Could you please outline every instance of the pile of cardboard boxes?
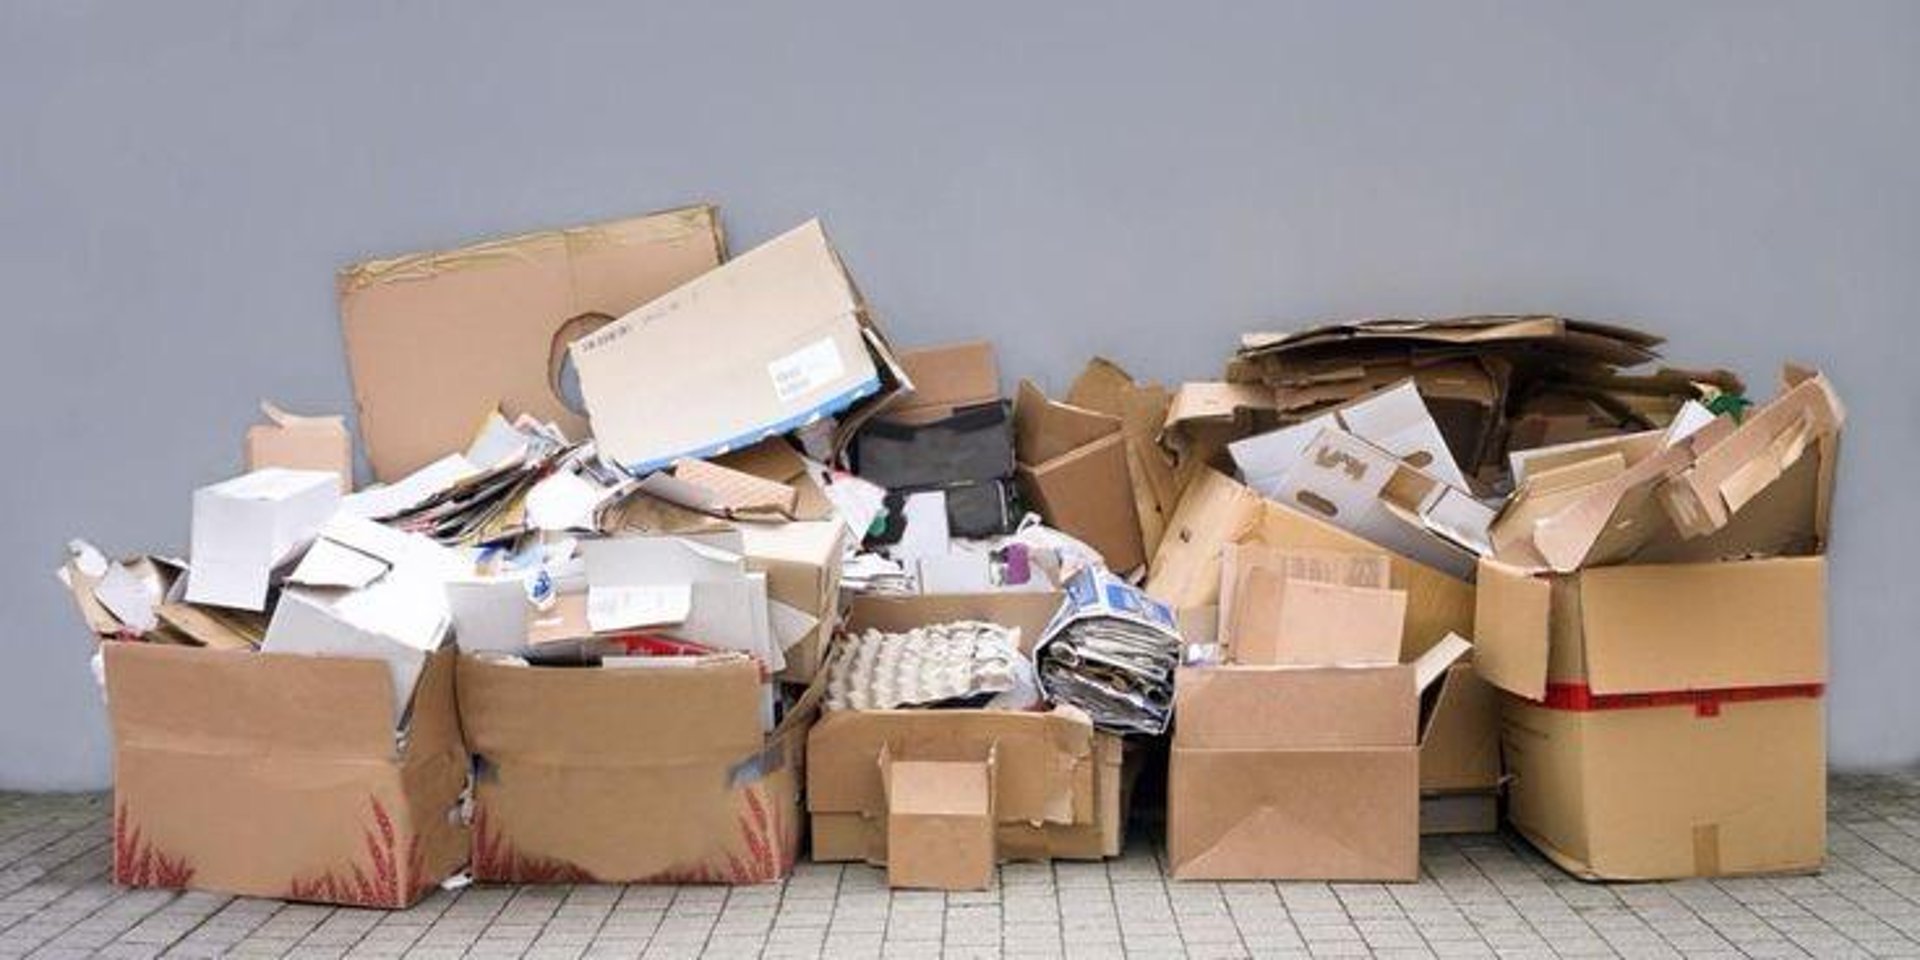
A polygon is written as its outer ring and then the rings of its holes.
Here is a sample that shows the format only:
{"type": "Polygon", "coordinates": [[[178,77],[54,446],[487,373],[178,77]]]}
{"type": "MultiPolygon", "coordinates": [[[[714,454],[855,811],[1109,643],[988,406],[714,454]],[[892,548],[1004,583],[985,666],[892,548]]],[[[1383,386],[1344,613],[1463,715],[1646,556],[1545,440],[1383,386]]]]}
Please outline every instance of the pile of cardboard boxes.
{"type": "Polygon", "coordinates": [[[399,908],[445,881],[765,883],[804,857],[882,865],[894,886],[970,889],[991,885],[997,862],[1119,856],[1130,819],[1163,824],[1174,877],[1418,880],[1420,834],[1513,829],[1582,877],[1630,879],[1818,869],[1824,853],[1824,550],[1842,408],[1824,377],[1790,366],[1778,398],[1755,406],[1725,371],[1642,370],[1660,341],[1635,330],[1545,316],[1366,321],[1245,338],[1218,381],[1159,386],[1096,358],[1058,400],[1025,380],[1008,399],[992,344],[972,340],[903,351],[889,342],[820,224],[808,223],[731,258],[714,208],[696,207],[350,267],[338,282],[361,443],[375,482],[355,488],[354,443],[343,416],[300,416],[270,404],[244,439],[247,471],[194,492],[189,555],[115,558],[76,540],[58,574],[93,634],[115,743],[114,876],[121,882],[399,908]]]}

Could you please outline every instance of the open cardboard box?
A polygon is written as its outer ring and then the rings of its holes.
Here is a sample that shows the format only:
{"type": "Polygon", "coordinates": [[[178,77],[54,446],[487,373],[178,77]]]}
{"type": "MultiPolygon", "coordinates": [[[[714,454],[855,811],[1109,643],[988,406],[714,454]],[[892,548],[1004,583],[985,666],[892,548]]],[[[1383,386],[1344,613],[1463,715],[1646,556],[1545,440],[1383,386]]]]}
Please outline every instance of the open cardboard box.
{"type": "Polygon", "coordinates": [[[473,796],[472,871],[477,880],[507,882],[761,883],[777,880],[790,872],[800,844],[803,747],[819,693],[810,690],[769,735],[762,732],[762,668],[747,657],[660,658],[660,662],[628,667],[539,668],[463,655],[459,661],[460,715],[478,770],[473,796]]]}
{"type": "Polygon", "coordinates": [[[400,736],[396,739],[394,690],[387,666],[376,660],[269,654],[116,640],[102,645],[109,713],[114,742],[115,785],[112,875],[115,882],[134,887],[181,887],[231,894],[383,908],[403,908],[421,899],[466,862],[468,839],[456,813],[469,773],[455,706],[453,654],[444,651],[427,658],[400,736]]]}
{"type": "Polygon", "coordinates": [[[991,886],[996,862],[994,788],[996,760],[993,743],[971,745],[976,756],[939,759],[898,758],[883,746],[879,762],[888,808],[887,818],[888,882],[889,887],[953,890],[983,890],[991,886]]]}
{"type": "MultiPolygon", "coordinates": [[[[990,743],[994,751],[994,843],[996,860],[1100,859],[1119,855],[1123,845],[1129,778],[1121,738],[1096,731],[1084,713],[1067,706],[1044,712],[981,710],[824,711],[808,736],[807,801],[811,817],[813,858],[818,861],[865,861],[879,866],[888,862],[888,804],[878,763],[882,752],[928,760],[976,760],[990,743]]],[[[1020,628],[1023,648],[1029,650],[1062,602],[1059,593],[1013,593],[964,595],[857,596],[849,604],[846,629],[898,631],[966,618],[1020,628]]]]}
{"type": "Polygon", "coordinates": [[[1084,542],[1101,554],[1109,569],[1126,575],[1147,561],[1129,464],[1124,424],[1121,418],[1052,400],[1030,381],[1020,382],[1013,409],[1018,478],[1023,496],[1052,526],[1084,542]]]}
{"type": "Polygon", "coordinates": [[[1213,666],[1183,668],[1176,678],[1176,721],[1168,776],[1167,825],[1169,871],[1175,879],[1287,879],[1409,881],[1419,879],[1421,695],[1467,647],[1457,636],[1450,636],[1413,664],[1348,667],[1213,666]]]}

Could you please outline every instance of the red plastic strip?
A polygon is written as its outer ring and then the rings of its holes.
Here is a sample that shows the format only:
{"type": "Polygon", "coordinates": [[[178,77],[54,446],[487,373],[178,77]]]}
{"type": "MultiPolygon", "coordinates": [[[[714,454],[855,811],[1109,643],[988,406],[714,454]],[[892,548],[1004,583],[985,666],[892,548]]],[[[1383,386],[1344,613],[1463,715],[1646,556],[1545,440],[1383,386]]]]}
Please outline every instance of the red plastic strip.
{"type": "Polygon", "coordinates": [[[1593,711],[1677,706],[1692,706],[1697,716],[1708,717],[1717,716],[1724,704],[1796,698],[1818,698],[1824,694],[1824,684],[1805,684],[1609,694],[1596,694],[1584,683],[1549,682],[1542,705],[1550,709],[1577,711],[1593,711]]]}

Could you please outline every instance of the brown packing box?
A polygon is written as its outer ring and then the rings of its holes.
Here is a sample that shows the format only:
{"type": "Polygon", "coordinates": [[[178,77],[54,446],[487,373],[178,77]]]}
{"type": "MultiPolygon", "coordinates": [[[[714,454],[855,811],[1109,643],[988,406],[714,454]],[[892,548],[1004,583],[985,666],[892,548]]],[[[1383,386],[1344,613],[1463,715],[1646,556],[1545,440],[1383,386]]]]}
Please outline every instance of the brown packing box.
{"type": "MultiPolygon", "coordinates": [[[[863,860],[880,866],[887,862],[887,802],[877,762],[882,749],[918,759],[975,759],[991,744],[995,757],[994,806],[996,847],[998,860],[1099,859],[1118,855],[1123,847],[1127,792],[1133,771],[1119,737],[1095,731],[1084,713],[1066,706],[1047,712],[968,710],[825,711],[808,735],[807,802],[812,824],[812,857],[818,862],[863,860]]],[[[1021,629],[1023,647],[1030,648],[1061,603],[1057,592],[896,597],[856,596],[848,606],[847,629],[900,630],[963,619],[985,620],[1021,629]]]]}
{"type": "Polygon", "coordinates": [[[1125,432],[1122,419],[1048,399],[1033,383],[1022,380],[1016,395],[1014,413],[1018,479],[1023,495],[1051,526],[1079,539],[1102,554],[1109,568],[1124,575],[1142,565],[1146,559],[1129,465],[1125,432]]]}
{"type": "Polygon", "coordinates": [[[977,758],[921,760],[895,756],[883,745],[879,763],[887,805],[888,883],[890,887],[953,890],[984,890],[991,885],[996,863],[994,797],[995,752],[991,743],[979,748],[977,758]]]}
{"type": "Polygon", "coordinates": [[[1509,775],[1509,818],[1517,829],[1557,863],[1584,878],[1653,879],[1819,869],[1825,853],[1824,687],[1826,666],[1825,558],[1806,556],[1714,563],[1618,566],[1540,577],[1487,561],[1480,570],[1475,663],[1482,676],[1511,695],[1503,698],[1502,746],[1509,775]]]}
{"type": "Polygon", "coordinates": [[[392,679],[381,661],[252,653],[139,642],[108,642],[103,651],[115,761],[113,879],[128,886],[183,887],[232,894],[396,909],[414,903],[466,863],[468,839],[455,814],[468,779],[468,764],[455,711],[453,654],[431,656],[417,686],[403,745],[396,746],[392,679]]]}
{"type": "Polygon", "coordinates": [[[496,240],[452,250],[370,261],[341,270],[338,279],[340,306],[362,437],[375,477],[390,482],[452,451],[467,449],[487,410],[499,405],[510,416],[525,413],[556,424],[576,440],[586,433],[586,420],[555,393],[568,342],[720,265],[726,249],[715,207],[694,206],[644,216],[496,240]]]}
{"type": "Polygon", "coordinates": [[[749,659],[730,657],[635,667],[565,668],[531,667],[462,656],[459,663],[460,717],[478,764],[473,799],[473,874],[476,880],[510,882],[762,883],[779,879],[790,871],[800,844],[802,753],[812,698],[793,708],[770,736],[762,734],[760,668],[749,659]]]}
{"type": "Polygon", "coordinates": [[[1313,516],[1266,499],[1219,471],[1207,468],[1187,488],[1151,567],[1145,590],[1152,596],[1182,612],[1219,604],[1223,548],[1230,543],[1300,550],[1322,550],[1388,555],[1389,588],[1406,593],[1406,614],[1399,660],[1417,657],[1450,632],[1472,637],[1474,626],[1474,585],[1381,548],[1313,516]]]}
{"type": "Polygon", "coordinates": [[[837,516],[823,520],[799,521],[781,524],[739,524],[748,568],[766,573],[769,598],[804,612],[819,622],[785,652],[786,667],[776,676],[785,683],[809,684],[822,664],[838,615],[841,560],[849,530],[837,516]]]}
{"type": "Polygon", "coordinates": [[[1183,668],[1176,677],[1175,717],[1167,797],[1167,853],[1169,873],[1176,879],[1292,879],[1410,881],[1418,878],[1419,832],[1418,696],[1413,665],[1343,668],[1230,666],[1183,668]]]}
{"type": "Polygon", "coordinates": [[[951,416],[957,409],[996,402],[1000,399],[999,371],[992,344],[986,340],[960,343],[899,352],[897,360],[912,385],[912,392],[896,401],[883,412],[886,420],[911,424],[926,424],[951,416]]]}

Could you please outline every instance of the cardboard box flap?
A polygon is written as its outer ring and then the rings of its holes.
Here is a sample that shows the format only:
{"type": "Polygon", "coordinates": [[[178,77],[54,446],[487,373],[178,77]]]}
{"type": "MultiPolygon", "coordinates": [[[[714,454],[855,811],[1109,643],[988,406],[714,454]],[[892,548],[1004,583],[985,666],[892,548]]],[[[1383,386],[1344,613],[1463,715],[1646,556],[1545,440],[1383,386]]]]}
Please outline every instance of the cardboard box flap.
{"type": "Polygon", "coordinates": [[[812,728],[807,745],[807,792],[809,809],[815,813],[856,813],[876,818],[886,815],[886,798],[875,759],[883,748],[893,755],[932,760],[976,760],[983,746],[993,744],[995,760],[995,809],[999,821],[1066,824],[1091,822],[1094,730],[1086,714],[1067,706],[1046,713],[976,710],[826,711],[812,728]]]}
{"type": "Polygon", "coordinates": [[[1830,507],[1833,449],[1845,418],[1844,408],[1824,376],[1790,366],[1784,377],[1787,385],[1782,394],[1745,418],[1738,428],[1725,436],[1704,435],[1689,444],[1696,452],[1693,462],[1671,479],[1662,491],[1664,503],[1675,526],[1688,536],[1705,536],[1728,525],[1741,511],[1790,471],[1811,450],[1823,461],[1811,517],[1799,518],[1801,526],[1811,526],[1817,542],[1825,544],[1830,507]]]}
{"type": "Polygon", "coordinates": [[[1499,693],[1475,673],[1472,663],[1460,662],[1447,669],[1423,721],[1420,740],[1420,782],[1423,790],[1491,790],[1499,784],[1501,775],[1499,693]]]}
{"type": "Polygon", "coordinates": [[[1221,579],[1221,558],[1223,545],[1245,538],[1261,518],[1263,500],[1255,492],[1215,469],[1205,468],[1188,485],[1168,525],[1167,530],[1151,562],[1145,588],[1150,596],[1180,610],[1217,604],[1221,579]]]}
{"type": "Polygon", "coordinates": [[[1482,678],[1508,692],[1536,701],[1545,696],[1550,635],[1549,619],[1552,597],[1552,584],[1521,569],[1484,558],[1480,561],[1474,600],[1474,666],[1482,678]]]}
{"type": "Polygon", "coordinates": [[[1122,426],[1119,418],[1051,400],[1030,380],[1021,380],[1014,405],[1016,447],[1020,463],[1038,468],[1090,444],[1121,432],[1122,426]]]}
{"type": "Polygon", "coordinates": [[[339,301],[362,437],[376,477],[392,482],[454,449],[465,449],[477,425],[476,412],[500,405],[512,416],[523,413],[558,424],[570,437],[584,434],[587,421],[554,392],[550,370],[562,331],[579,329],[574,319],[591,314],[618,316],[721,264],[725,244],[714,207],[701,205],[622,220],[524,235],[461,248],[371,261],[341,270],[338,277],[339,301]]]}
{"type": "Polygon", "coordinates": [[[387,761],[396,757],[393,687],[387,666],[380,660],[269,654],[132,642],[103,644],[109,713],[119,747],[145,747],[203,754],[294,754],[387,761]]]}
{"type": "Polygon", "coordinates": [[[746,657],[726,657],[634,668],[574,668],[534,667],[465,656],[459,662],[459,708],[472,752],[499,761],[529,759],[577,764],[662,766],[737,761],[763,748],[761,721],[762,684],[759,667],[746,657]],[[555,730],[567,730],[575,735],[556,739],[555,730]]]}
{"type": "Polygon", "coordinates": [[[1596,694],[1643,693],[1825,683],[1825,560],[1819,556],[1727,563],[1619,566],[1585,571],[1579,576],[1580,607],[1588,685],[1596,694]]]}
{"type": "Polygon", "coordinates": [[[1314,668],[1247,666],[1183,668],[1175,675],[1175,747],[1263,750],[1415,745],[1418,707],[1413,668],[1403,665],[1353,668],[1314,668]]]}
{"type": "Polygon", "coordinates": [[[860,299],[818,221],[810,221],[645,304],[569,346],[601,455],[638,476],[682,457],[701,458],[744,447],[845,410],[882,389],[884,343],[869,336],[860,299]]]}

